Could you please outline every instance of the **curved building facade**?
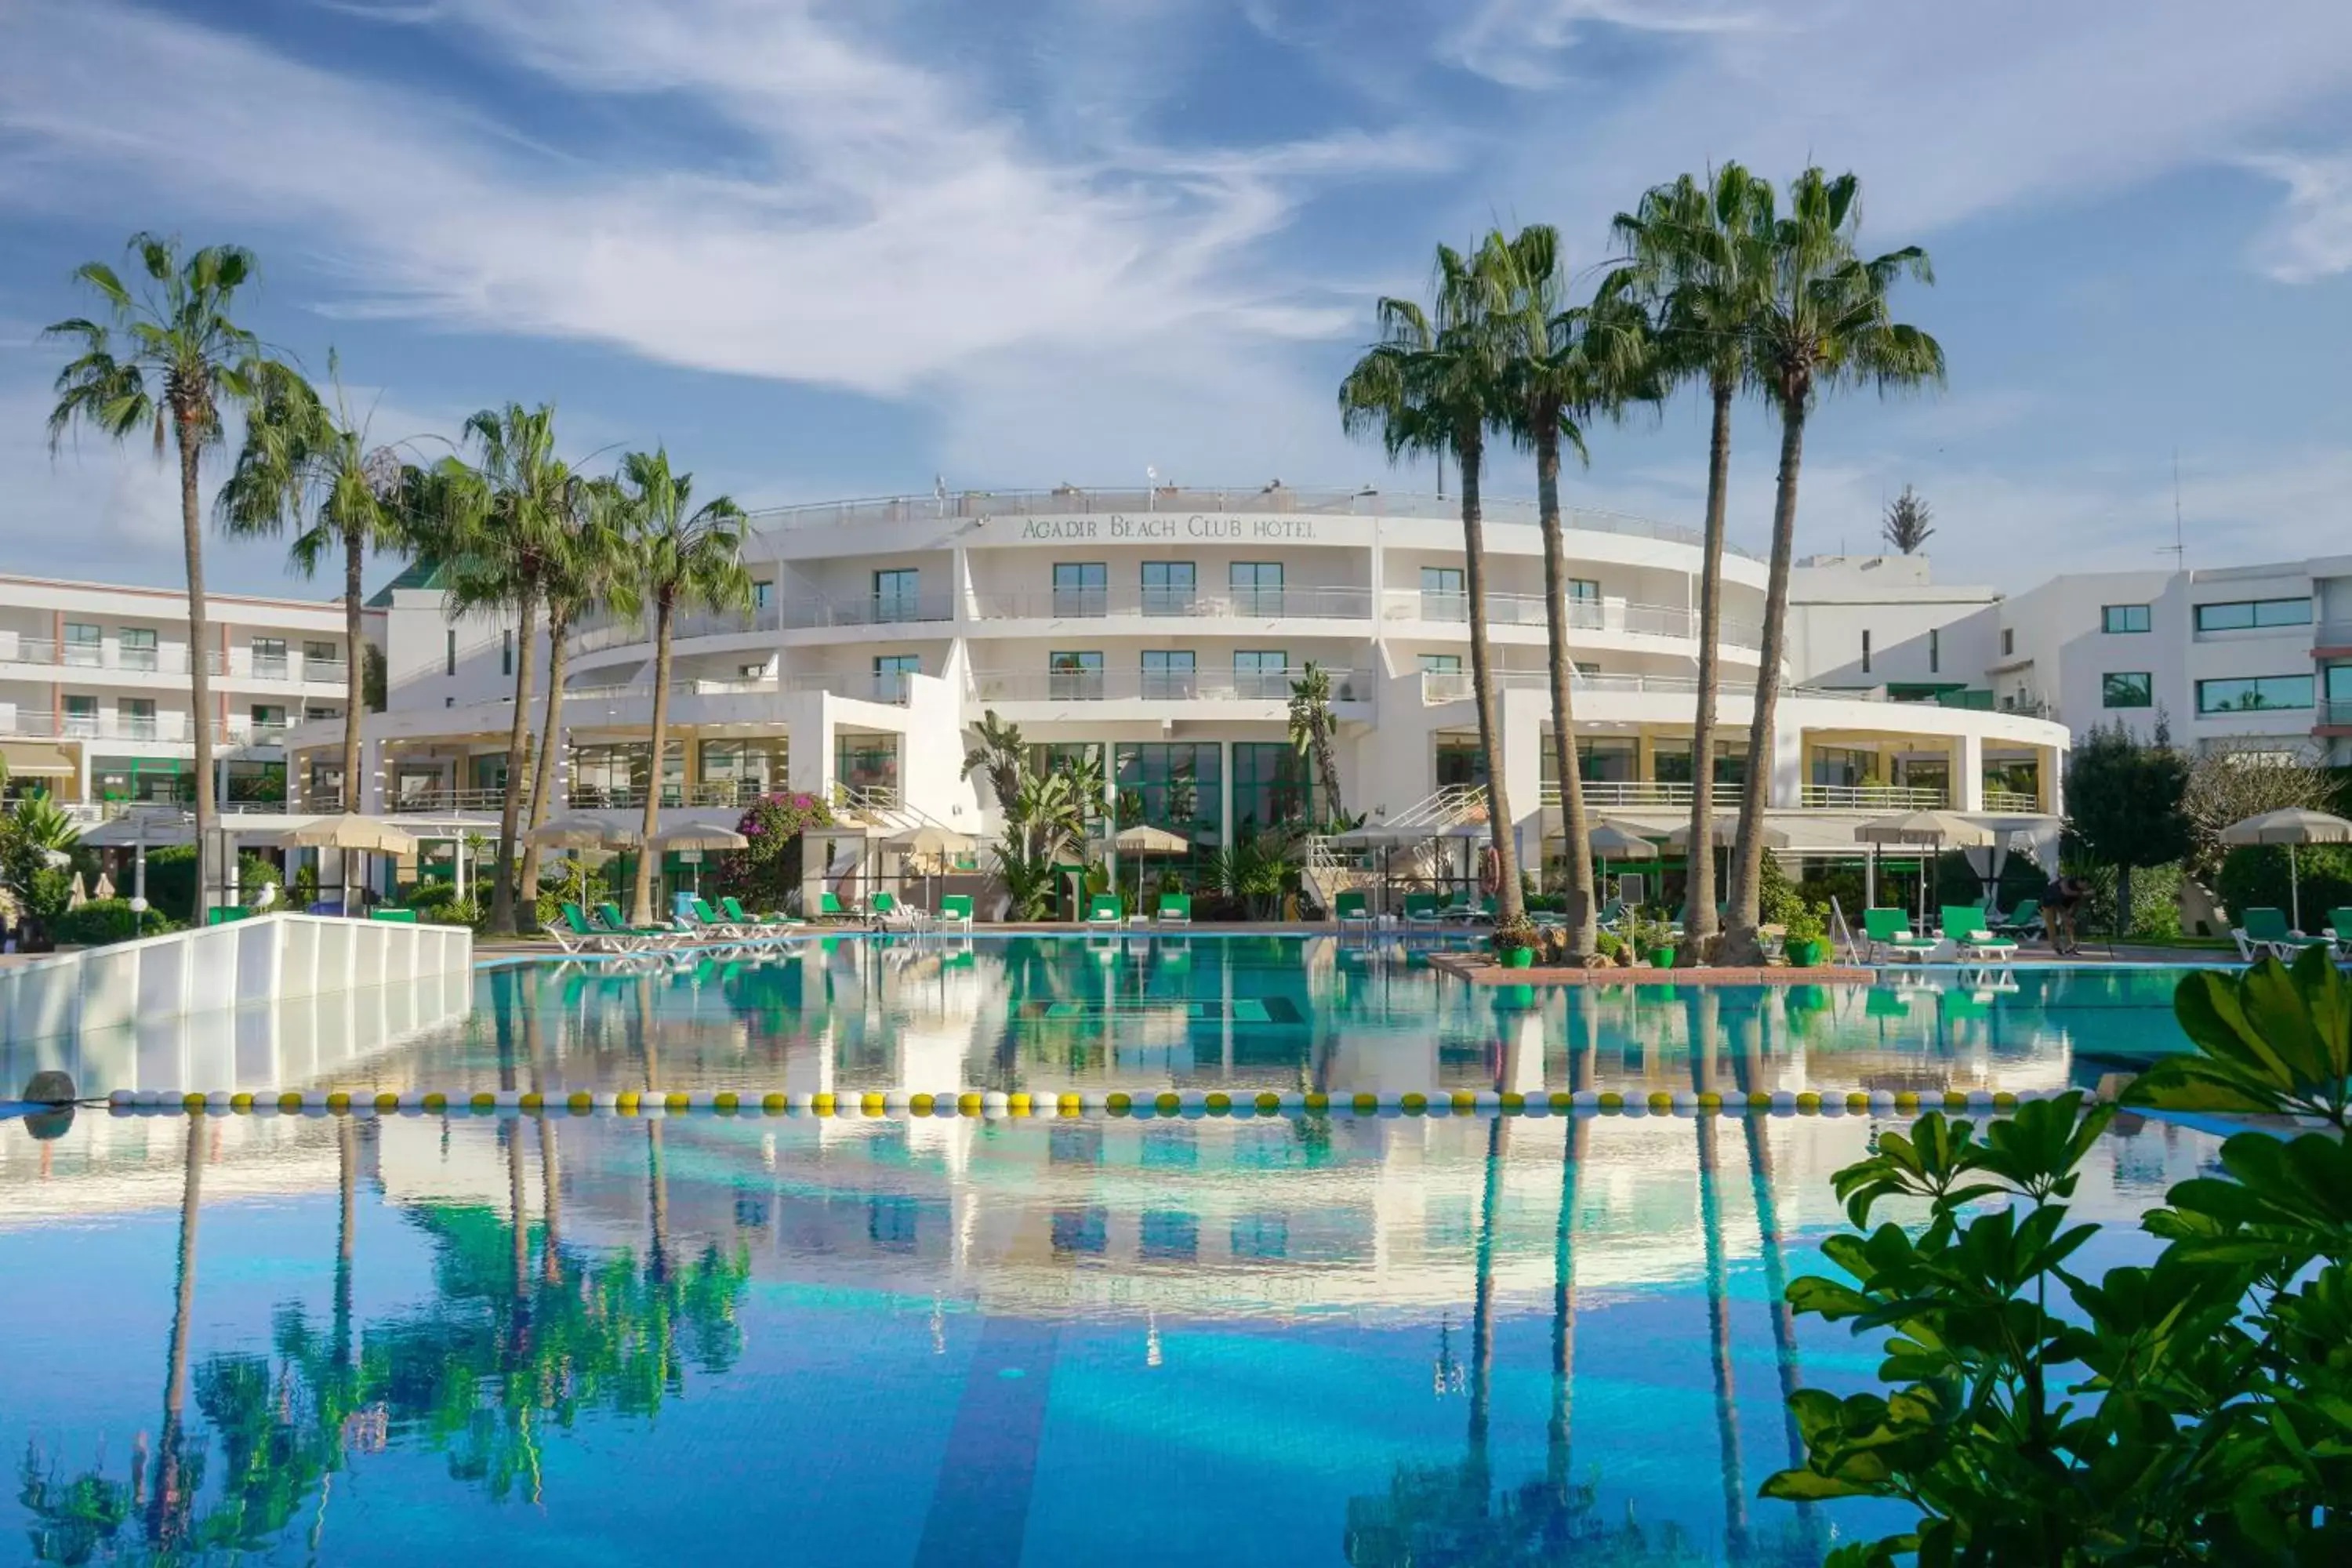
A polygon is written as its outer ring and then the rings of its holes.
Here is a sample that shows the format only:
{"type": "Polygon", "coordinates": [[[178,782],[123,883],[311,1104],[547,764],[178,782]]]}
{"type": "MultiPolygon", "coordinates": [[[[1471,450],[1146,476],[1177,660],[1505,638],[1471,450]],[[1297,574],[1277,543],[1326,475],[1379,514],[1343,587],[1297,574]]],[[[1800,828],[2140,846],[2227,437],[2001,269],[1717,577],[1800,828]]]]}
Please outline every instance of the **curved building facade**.
{"type": "MultiPolygon", "coordinates": [[[[683,616],[676,632],[668,754],[656,766],[648,751],[653,652],[646,626],[599,619],[567,638],[562,810],[637,810],[650,788],[677,813],[721,817],[763,789],[826,790],[890,816],[985,836],[996,824],[993,801],[960,766],[975,725],[992,711],[1034,745],[1098,754],[1119,794],[1121,820],[1149,819],[1210,848],[1274,824],[1328,820],[1334,804],[1287,736],[1291,686],[1311,666],[1329,674],[1341,809],[1378,826],[1459,822],[1487,763],[1476,743],[1460,518],[1445,499],[1274,487],[1235,491],[967,493],[830,503],[759,513],[745,554],[756,588],[748,611],[683,616]]],[[[1771,805],[1795,855],[1853,848],[1853,826],[1888,810],[1933,805],[1977,815],[2042,847],[2053,840],[2066,731],[2042,720],[1954,703],[1890,700],[1885,689],[1784,688],[1769,756],[1771,805]]],[[[1661,831],[1679,820],[1690,796],[1701,556],[1696,531],[1611,514],[1575,511],[1567,532],[1580,774],[1595,809],[1661,831]]],[[[388,710],[370,720],[362,807],[419,816],[494,814],[503,773],[516,650],[509,625],[448,619],[429,573],[411,573],[376,597],[388,667],[388,710]]],[[[1499,764],[1530,864],[1556,829],[1540,533],[1530,503],[1498,501],[1486,508],[1487,607],[1503,717],[1499,764]]],[[[1736,552],[1725,561],[1717,780],[1742,777],[1765,599],[1765,563],[1736,552]]],[[[336,726],[312,726],[291,737],[299,810],[340,804],[336,726]]]]}

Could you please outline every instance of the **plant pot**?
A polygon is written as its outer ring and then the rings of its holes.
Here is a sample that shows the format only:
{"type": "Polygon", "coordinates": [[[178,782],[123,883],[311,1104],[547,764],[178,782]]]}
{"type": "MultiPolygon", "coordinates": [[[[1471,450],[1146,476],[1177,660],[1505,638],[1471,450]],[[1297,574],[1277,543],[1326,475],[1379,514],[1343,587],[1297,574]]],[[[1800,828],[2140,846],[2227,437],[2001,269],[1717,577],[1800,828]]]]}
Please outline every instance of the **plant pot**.
{"type": "Polygon", "coordinates": [[[1504,952],[1498,955],[1504,967],[1511,969],[1525,969],[1532,966],[1535,955],[1531,948],[1517,948],[1504,952]]]}
{"type": "Polygon", "coordinates": [[[1653,967],[1670,969],[1675,965],[1676,950],[1670,945],[1662,945],[1652,949],[1648,956],[1653,967]]]}
{"type": "Polygon", "coordinates": [[[1794,967],[1810,967],[1821,964],[1825,955],[1825,941],[1819,938],[1790,938],[1784,944],[1784,952],[1788,963],[1794,967]]]}

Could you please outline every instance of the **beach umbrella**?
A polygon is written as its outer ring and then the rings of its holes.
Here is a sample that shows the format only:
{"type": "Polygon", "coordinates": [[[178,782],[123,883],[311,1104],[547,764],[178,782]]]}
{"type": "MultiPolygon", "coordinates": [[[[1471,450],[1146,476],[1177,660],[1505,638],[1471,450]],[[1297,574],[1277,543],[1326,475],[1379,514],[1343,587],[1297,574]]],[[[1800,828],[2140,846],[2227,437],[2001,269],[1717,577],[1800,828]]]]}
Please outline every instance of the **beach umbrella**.
{"type": "Polygon", "coordinates": [[[284,847],[334,848],[340,852],[342,865],[341,903],[345,913],[349,912],[348,852],[401,855],[414,853],[418,843],[415,837],[403,828],[360,813],[344,813],[320,817],[272,836],[268,841],[284,847]]]}
{"type": "Polygon", "coordinates": [[[935,823],[923,823],[915,827],[894,834],[886,841],[899,847],[905,855],[922,858],[927,861],[926,886],[926,905],[935,904],[933,881],[938,868],[947,856],[968,852],[977,842],[970,836],[935,823]]]}
{"type": "MultiPolygon", "coordinates": [[[[2000,837],[1992,830],[1957,814],[1925,808],[1872,819],[1855,828],[1856,839],[1873,845],[1869,898],[1874,896],[1878,847],[1886,844],[1933,844],[1938,856],[1944,847],[1981,847],[1996,844],[2000,837]]],[[[1927,905],[1930,878],[1927,868],[1932,860],[1922,861],[1918,914],[1924,929],[1927,916],[1927,905]]]]}
{"type": "Polygon", "coordinates": [[[685,824],[657,833],[645,842],[647,853],[658,855],[675,851],[693,851],[698,855],[694,863],[693,888],[696,897],[699,895],[699,853],[711,849],[730,850],[749,847],[749,838],[733,829],[717,824],[685,824]]]}
{"type": "MultiPolygon", "coordinates": [[[[1712,818],[1708,837],[1709,843],[1717,848],[1732,846],[1738,838],[1737,820],[1735,816],[1719,815],[1712,818]]],[[[1790,842],[1789,834],[1784,830],[1766,825],[1760,827],[1761,842],[1767,847],[1786,847],[1790,842]]],[[[1679,848],[1688,848],[1691,839],[1689,825],[1685,823],[1671,830],[1666,837],[1668,844],[1679,848]]]]}
{"type": "Polygon", "coordinates": [[[1591,853],[1601,864],[1601,879],[1605,888],[1608,876],[1608,863],[1612,860],[1657,858],[1660,852],[1655,843],[1636,829],[1606,818],[1595,820],[1588,833],[1588,842],[1591,853]]]}
{"type": "Polygon", "coordinates": [[[2221,843],[2234,847],[2284,845],[2289,854],[2293,928],[2300,931],[2299,878],[2295,851],[2298,845],[2352,843],[2352,821],[2309,808],[2286,807],[2257,815],[2225,827],[2219,836],[2221,843]]]}
{"type": "Polygon", "coordinates": [[[526,841],[544,848],[582,849],[632,849],[638,847],[643,840],[638,829],[607,822],[593,816],[575,815],[552,818],[526,834],[526,841]]]}
{"type": "Polygon", "coordinates": [[[1167,856],[1189,854],[1192,847],[1191,839],[1167,829],[1148,824],[1137,824],[1118,831],[1110,841],[1113,855],[1123,851],[1136,855],[1138,862],[1137,883],[1137,910],[1142,911],[1141,863],[1144,857],[1154,854],[1167,856]]]}
{"type": "Polygon", "coordinates": [[[116,890],[108,874],[101,870],[91,890],[91,896],[98,900],[106,900],[116,897],[116,890]]]}

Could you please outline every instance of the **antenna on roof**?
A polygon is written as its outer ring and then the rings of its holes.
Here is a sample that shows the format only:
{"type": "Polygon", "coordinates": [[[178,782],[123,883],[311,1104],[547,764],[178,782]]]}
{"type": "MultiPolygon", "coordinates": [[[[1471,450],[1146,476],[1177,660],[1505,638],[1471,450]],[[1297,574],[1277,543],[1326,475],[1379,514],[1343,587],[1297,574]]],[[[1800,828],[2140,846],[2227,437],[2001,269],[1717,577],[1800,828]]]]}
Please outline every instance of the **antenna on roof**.
{"type": "Polygon", "coordinates": [[[2172,546],[2158,548],[2157,553],[2173,553],[2176,558],[2176,571],[2185,571],[2185,544],[2179,457],[2177,445],[2172,453],[2172,479],[2173,482],[2176,539],[2172,546]]]}

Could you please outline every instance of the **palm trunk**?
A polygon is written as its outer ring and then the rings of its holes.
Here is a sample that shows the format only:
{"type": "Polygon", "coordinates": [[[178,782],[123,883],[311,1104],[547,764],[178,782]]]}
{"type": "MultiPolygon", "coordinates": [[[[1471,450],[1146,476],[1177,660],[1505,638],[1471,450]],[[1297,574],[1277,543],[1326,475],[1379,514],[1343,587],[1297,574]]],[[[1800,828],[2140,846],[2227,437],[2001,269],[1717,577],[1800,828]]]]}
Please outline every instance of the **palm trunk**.
{"type": "Polygon", "coordinates": [[[186,1396],[189,1341],[195,1276],[197,1232],[207,1120],[201,1113],[188,1115],[177,1262],[175,1306],[167,1349],[167,1376],[163,1421],[155,1451],[155,1480],[151,1491],[148,1527],[151,1544],[163,1545],[177,1535],[189,1501],[184,1494],[188,1482],[182,1470],[185,1443],[182,1428],[186,1396]]]}
{"type": "Polygon", "coordinates": [[[1458,444],[1463,478],[1462,506],[1470,641],[1480,747],[1487,763],[1487,795],[1490,837],[1497,863],[1496,923],[1519,921],[1524,916],[1514,826],[1507,805],[1496,693],[1492,682],[1486,606],[1480,489],[1482,441],[1475,435],[1458,444]]]}
{"type": "Polygon", "coordinates": [[[667,739],[671,660],[673,598],[667,587],[656,593],[655,687],[652,706],[651,753],[648,763],[648,785],[642,813],[642,839],[635,877],[631,919],[633,923],[645,926],[653,921],[652,892],[654,871],[659,857],[652,843],[657,832],[658,814],[667,739]]]}
{"type": "MultiPolygon", "coordinates": [[[[567,659],[565,645],[571,620],[568,608],[551,605],[549,626],[551,641],[547,691],[528,816],[529,827],[534,830],[545,821],[554,796],[556,761],[564,748],[561,724],[567,659]]],[[[535,924],[542,848],[526,834],[520,879],[521,894],[529,900],[535,924]]]]}
{"type": "Polygon", "coordinates": [[[1538,421],[1536,432],[1539,514],[1544,560],[1554,743],[1568,868],[1566,947],[1570,963],[1580,963],[1593,952],[1595,922],[1593,866],[1577,755],[1572,700],[1572,667],[1567,613],[1567,569],[1559,489],[1559,451],[1557,416],[1538,421]]]}
{"type": "Polygon", "coordinates": [[[1754,964],[1762,959],[1758,931],[1763,819],[1774,773],[1774,731],[1783,650],[1805,413],[1802,398],[1784,398],[1781,403],[1782,435],[1764,630],[1732,872],[1723,956],[1731,964],[1754,964]]]}
{"type": "Polygon", "coordinates": [[[354,528],[345,535],[346,717],[342,752],[340,808],[346,813],[363,809],[360,773],[363,721],[363,580],[366,552],[364,536],[354,528]]]}
{"type": "Polygon", "coordinates": [[[207,647],[209,629],[203,567],[199,472],[201,437],[193,418],[184,414],[176,419],[187,596],[192,707],[191,737],[194,768],[194,829],[197,847],[197,883],[191,923],[202,926],[220,869],[213,865],[211,831],[216,821],[212,695],[207,647]]]}
{"type": "MultiPolygon", "coordinates": [[[[1725,1552],[1729,1560],[1740,1561],[1744,1554],[1747,1521],[1733,1370],[1721,1206],[1717,1120],[1702,1116],[1695,1123],[1698,1145],[1698,1194],[1708,1296],[1709,1337],[1725,1525],[1725,1552]]],[[[1694,1090],[1702,1093],[1717,1090],[1717,1054],[1719,1013],[1717,995],[1703,987],[1689,1003],[1694,1090]]]]}
{"type": "Polygon", "coordinates": [[[535,581],[525,585],[521,595],[515,688],[512,707],[493,889],[493,901],[489,928],[492,934],[511,936],[517,932],[514,848],[520,833],[522,796],[525,785],[524,761],[529,736],[529,704],[534,669],[539,596],[535,581]]]}
{"type": "MultiPolygon", "coordinates": [[[[1753,1206],[1756,1214],[1782,1406],[1786,1462],[1790,1468],[1805,1464],[1807,1451],[1790,1400],[1802,1386],[1791,1307],[1787,1299],[1788,1284],[1783,1239],[1778,1215],[1767,1118],[1740,1118],[1747,1141],[1753,1206]]],[[[1738,1088],[1743,1098],[1761,1086],[1764,1063],[1759,1017],[1750,1012],[1735,1020],[1740,1047],[1737,1060],[1738,1088]]],[[[1815,1532],[1815,1519],[1811,1503],[1798,1503],[1800,1528],[1809,1540],[1815,1532]]]]}
{"type": "Polygon", "coordinates": [[[1730,415],[1736,385],[1727,374],[1709,378],[1713,404],[1706,506],[1702,552],[1698,668],[1692,753],[1692,811],[1685,888],[1685,939],[1677,948],[1677,963],[1696,966],[1717,929],[1713,827],[1713,762],[1718,684],[1722,573],[1730,444],[1730,415]]]}
{"type": "Polygon", "coordinates": [[[1485,1163],[1481,1218],[1475,1253],[1471,1354],[1467,1478],[1483,1510],[1488,1489],[1495,1323],[1495,1254],[1503,1173],[1508,1148],[1510,1119],[1499,1115],[1489,1120],[1489,1142],[1485,1163]]]}
{"type": "Polygon", "coordinates": [[[1327,709],[1318,713],[1312,746],[1320,780],[1326,797],[1326,822],[1344,822],[1344,810],[1334,742],[1335,722],[1327,709]]]}

